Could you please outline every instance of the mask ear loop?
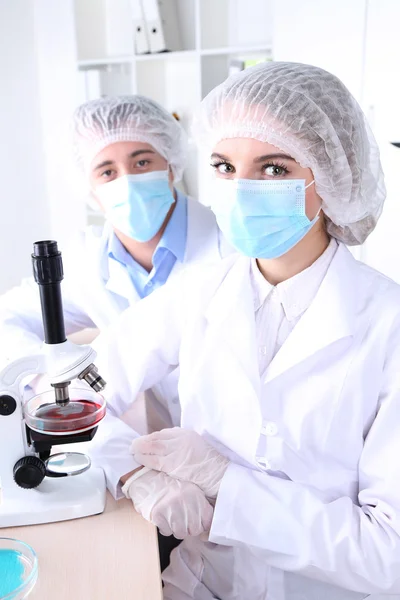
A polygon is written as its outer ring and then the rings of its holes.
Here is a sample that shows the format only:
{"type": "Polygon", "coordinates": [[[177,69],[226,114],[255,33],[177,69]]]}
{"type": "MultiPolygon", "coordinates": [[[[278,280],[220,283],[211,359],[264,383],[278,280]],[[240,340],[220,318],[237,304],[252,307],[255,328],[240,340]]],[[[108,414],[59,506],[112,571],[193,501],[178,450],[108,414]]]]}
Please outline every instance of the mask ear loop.
{"type": "MultiPolygon", "coordinates": [[[[313,220],[313,222],[317,222],[316,221],[319,217],[319,215],[322,209],[322,203],[318,211],[313,220]]],[[[315,180],[314,179],[304,188],[305,190],[308,189],[311,185],[315,184],[315,180]]]]}

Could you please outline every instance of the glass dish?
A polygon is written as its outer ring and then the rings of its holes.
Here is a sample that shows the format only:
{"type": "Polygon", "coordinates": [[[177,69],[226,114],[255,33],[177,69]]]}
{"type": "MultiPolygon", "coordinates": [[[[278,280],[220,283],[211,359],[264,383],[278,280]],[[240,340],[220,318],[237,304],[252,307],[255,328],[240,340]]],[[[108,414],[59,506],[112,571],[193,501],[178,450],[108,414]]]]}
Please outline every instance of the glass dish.
{"type": "Polygon", "coordinates": [[[37,557],[33,549],[28,545],[18,540],[10,538],[0,538],[0,600],[22,600],[28,597],[34,587],[37,580],[38,572],[38,564],[37,557]]]}
{"type": "Polygon", "coordinates": [[[94,427],[102,420],[105,415],[106,409],[106,403],[103,397],[92,389],[76,388],[69,388],[70,401],[66,406],[57,405],[55,401],[55,394],[54,390],[45,391],[27,400],[23,407],[24,419],[29,428],[39,433],[55,435],[67,435],[82,432],[90,429],[94,427]]]}

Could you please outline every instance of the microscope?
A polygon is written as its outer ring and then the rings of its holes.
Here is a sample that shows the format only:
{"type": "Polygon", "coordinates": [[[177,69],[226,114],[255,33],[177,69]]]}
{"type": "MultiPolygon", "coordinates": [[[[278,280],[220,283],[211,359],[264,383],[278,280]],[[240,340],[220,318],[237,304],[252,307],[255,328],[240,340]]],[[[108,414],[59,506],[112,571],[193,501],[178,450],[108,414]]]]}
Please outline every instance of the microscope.
{"type": "Polygon", "coordinates": [[[91,441],[106,411],[105,399],[98,393],[106,386],[94,364],[96,353],[89,345],[79,346],[66,339],[62,304],[61,285],[63,278],[63,265],[56,241],[35,242],[32,257],[34,278],[39,287],[44,333],[44,343],[38,354],[20,358],[8,364],[0,374],[0,527],[28,525],[73,519],[103,512],[105,505],[106,486],[103,470],[91,466],[89,457],[82,453],[65,451],[65,445],[91,441]],[[44,373],[52,386],[45,392],[26,398],[27,382],[44,373]],[[62,445],[62,451],[54,453],[54,447],[62,445]]]}

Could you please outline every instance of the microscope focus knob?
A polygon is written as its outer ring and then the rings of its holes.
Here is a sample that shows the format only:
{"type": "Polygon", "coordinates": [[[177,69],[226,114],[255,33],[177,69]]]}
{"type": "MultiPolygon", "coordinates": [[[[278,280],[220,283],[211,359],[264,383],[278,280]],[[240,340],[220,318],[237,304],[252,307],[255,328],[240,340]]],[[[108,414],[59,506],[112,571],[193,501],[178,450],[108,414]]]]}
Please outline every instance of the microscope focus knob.
{"type": "Polygon", "coordinates": [[[14,480],[19,487],[27,489],[33,489],[40,485],[46,474],[46,467],[44,463],[40,458],[33,456],[27,456],[17,461],[18,462],[14,465],[13,474],[14,480]]]}

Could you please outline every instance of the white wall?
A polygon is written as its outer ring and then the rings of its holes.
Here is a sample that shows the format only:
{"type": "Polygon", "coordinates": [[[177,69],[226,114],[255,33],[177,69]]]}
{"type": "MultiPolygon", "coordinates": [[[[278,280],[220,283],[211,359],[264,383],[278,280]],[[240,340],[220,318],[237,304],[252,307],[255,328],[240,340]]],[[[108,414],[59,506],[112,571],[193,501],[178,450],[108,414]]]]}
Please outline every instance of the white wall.
{"type": "Polygon", "coordinates": [[[278,0],[274,0],[273,53],[275,60],[297,62],[316,65],[337,75],[345,84],[356,98],[360,101],[362,92],[363,78],[364,44],[367,0],[287,0],[283,3],[278,0]]]}
{"type": "Polygon", "coordinates": [[[400,283],[400,248],[399,239],[400,217],[400,149],[393,147],[390,142],[400,142],[400,53],[398,41],[400,17],[400,0],[368,0],[368,24],[366,42],[365,86],[363,98],[363,105],[379,142],[387,192],[387,196],[382,215],[375,230],[363,247],[362,259],[366,262],[400,283]]]}
{"type": "Polygon", "coordinates": [[[274,0],[274,34],[273,51],[275,60],[284,60],[314,64],[330,71],[342,79],[361,105],[373,129],[381,150],[382,165],[386,176],[387,197],[382,216],[375,231],[362,247],[353,248],[353,252],[357,257],[391,277],[400,283],[400,250],[398,246],[398,229],[400,222],[400,185],[398,175],[400,168],[400,151],[390,146],[390,141],[400,141],[400,72],[399,68],[400,54],[398,47],[398,29],[400,21],[400,0],[394,0],[301,0],[285,0],[283,11],[279,0],[274,0]]]}
{"type": "Polygon", "coordinates": [[[46,193],[44,177],[40,114],[34,47],[33,3],[25,0],[0,0],[0,56],[2,57],[0,103],[0,155],[1,177],[0,200],[0,292],[17,283],[22,277],[31,274],[30,256],[33,242],[37,239],[49,237],[49,222],[46,204],[46,193]]]}
{"type": "Polygon", "coordinates": [[[385,183],[387,191],[387,197],[382,214],[375,230],[370,236],[363,247],[362,260],[391,278],[400,284],[400,237],[399,233],[400,225],[400,187],[399,183],[400,163],[400,149],[396,148],[388,142],[381,141],[380,145],[381,155],[381,160],[385,175],[385,183]]]}
{"type": "Polygon", "coordinates": [[[81,197],[72,148],[72,137],[71,118],[74,110],[80,102],[78,96],[76,65],[76,50],[73,2],[69,1],[55,2],[51,0],[34,0],[34,14],[36,69],[41,112],[42,133],[43,137],[45,177],[51,236],[59,242],[59,249],[63,250],[74,234],[86,224],[86,214],[85,203],[81,197]]]}
{"type": "Polygon", "coordinates": [[[0,104],[0,163],[3,175],[0,196],[0,293],[31,274],[30,254],[34,240],[50,238],[58,240],[61,251],[77,230],[84,226],[86,219],[85,205],[80,196],[72,154],[70,118],[78,102],[73,5],[72,1],[58,2],[51,0],[0,0],[0,54],[2,61],[0,104]]]}

